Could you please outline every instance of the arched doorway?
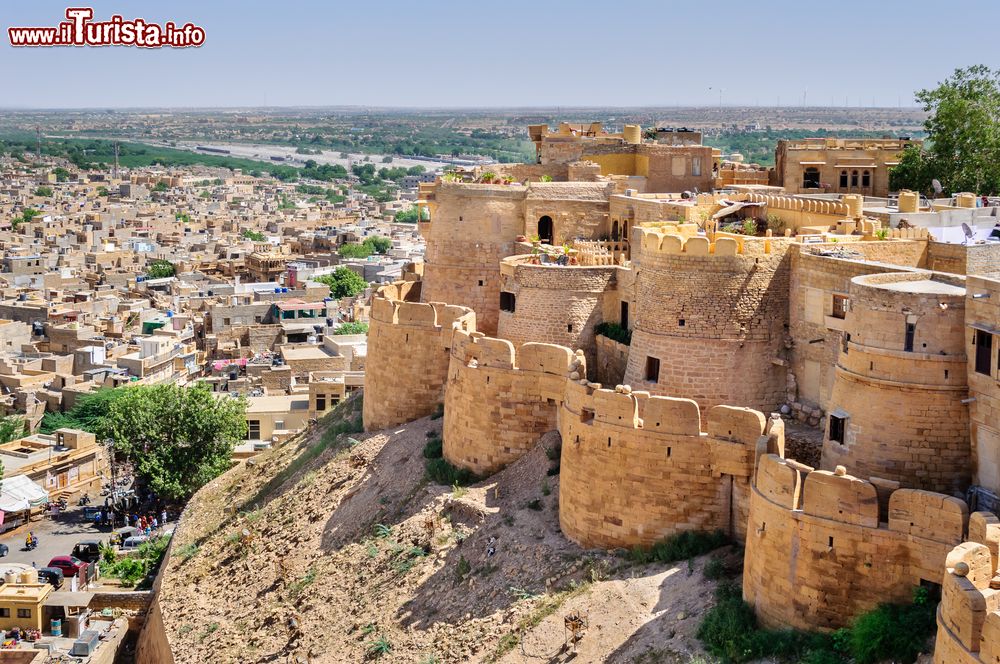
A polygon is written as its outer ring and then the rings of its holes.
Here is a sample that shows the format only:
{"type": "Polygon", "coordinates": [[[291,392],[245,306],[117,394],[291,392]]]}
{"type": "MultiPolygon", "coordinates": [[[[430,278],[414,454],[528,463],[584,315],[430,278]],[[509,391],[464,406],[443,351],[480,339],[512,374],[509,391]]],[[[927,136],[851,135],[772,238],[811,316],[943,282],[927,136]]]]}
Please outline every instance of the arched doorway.
{"type": "Polygon", "coordinates": [[[619,229],[619,223],[617,219],[612,222],[611,240],[616,242],[620,240],[619,229]]]}
{"type": "Polygon", "coordinates": [[[540,218],[538,222],[538,235],[541,242],[548,244],[553,244],[554,235],[553,232],[553,222],[550,216],[546,215],[540,218]]]}

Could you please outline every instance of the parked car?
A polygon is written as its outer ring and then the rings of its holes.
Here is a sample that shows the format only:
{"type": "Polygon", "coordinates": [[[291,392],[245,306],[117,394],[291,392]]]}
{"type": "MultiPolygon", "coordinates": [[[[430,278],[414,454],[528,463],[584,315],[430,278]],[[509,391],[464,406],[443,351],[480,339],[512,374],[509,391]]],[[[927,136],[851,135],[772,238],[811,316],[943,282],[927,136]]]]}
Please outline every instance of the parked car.
{"type": "Polygon", "coordinates": [[[72,556],[91,564],[101,559],[100,543],[96,540],[84,540],[77,543],[72,550],[72,556]]]}
{"type": "Polygon", "coordinates": [[[63,572],[64,576],[74,576],[78,575],[81,569],[86,570],[88,564],[82,560],[73,556],[56,556],[51,559],[47,566],[59,568],[63,572]]]}
{"type": "Polygon", "coordinates": [[[54,567],[44,567],[39,569],[38,570],[38,579],[39,583],[49,583],[57,590],[62,587],[64,579],[64,573],[60,568],[54,567]]]}
{"type": "Polygon", "coordinates": [[[110,542],[112,546],[120,546],[126,539],[135,535],[138,533],[138,529],[130,526],[126,526],[115,529],[112,533],[110,542]]]}
{"type": "Polygon", "coordinates": [[[129,537],[125,539],[120,548],[121,551],[129,551],[138,549],[141,545],[150,539],[148,536],[142,535],[134,535],[136,536],[129,537]]]}

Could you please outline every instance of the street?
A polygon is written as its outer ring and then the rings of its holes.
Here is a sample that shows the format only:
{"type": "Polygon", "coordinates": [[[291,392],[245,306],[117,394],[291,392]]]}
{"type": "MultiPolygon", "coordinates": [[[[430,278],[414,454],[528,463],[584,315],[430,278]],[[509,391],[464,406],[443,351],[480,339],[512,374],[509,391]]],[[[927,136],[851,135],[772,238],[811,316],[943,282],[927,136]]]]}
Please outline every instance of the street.
{"type": "Polygon", "coordinates": [[[41,520],[32,522],[0,536],[0,543],[6,544],[9,549],[7,556],[0,559],[0,569],[4,563],[20,563],[30,565],[33,561],[38,568],[45,566],[52,557],[59,555],[70,555],[75,544],[80,540],[91,539],[106,541],[111,533],[111,527],[98,528],[91,523],[83,521],[83,507],[71,506],[65,511],[53,516],[44,516],[41,520]],[[24,551],[24,542],[29,531],[34,533],[38,538],[38,547],[32,551],[24,551]]]}

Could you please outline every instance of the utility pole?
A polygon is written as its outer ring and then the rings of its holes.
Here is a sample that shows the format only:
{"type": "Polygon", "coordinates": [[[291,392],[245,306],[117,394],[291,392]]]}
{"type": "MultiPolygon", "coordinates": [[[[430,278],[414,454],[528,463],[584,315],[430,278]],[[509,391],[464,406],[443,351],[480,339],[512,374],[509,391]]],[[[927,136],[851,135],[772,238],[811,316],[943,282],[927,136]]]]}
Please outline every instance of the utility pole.
{"type": "Polygon", "coordinates": [[[41,137],[40,126],[36,125],[36,158],[41,159],[41,137]]]}
{"type": "Polygon", "coordinates": [[[109,463],[111,471],[111,477],[112,485],[110,494],[111,500],[110,518],[112,531],[115,527],[115,516],[117,500],[117,494],[116,467],[114,451],[114,441],[111,437],[105,440],[109,457],[109,463]]]}
{"type": "Polygon", "coordinates": [[[116,140],[114,143],[114,163],[113,178],[118,180],[119,174],[119,142],[116,140]]]}

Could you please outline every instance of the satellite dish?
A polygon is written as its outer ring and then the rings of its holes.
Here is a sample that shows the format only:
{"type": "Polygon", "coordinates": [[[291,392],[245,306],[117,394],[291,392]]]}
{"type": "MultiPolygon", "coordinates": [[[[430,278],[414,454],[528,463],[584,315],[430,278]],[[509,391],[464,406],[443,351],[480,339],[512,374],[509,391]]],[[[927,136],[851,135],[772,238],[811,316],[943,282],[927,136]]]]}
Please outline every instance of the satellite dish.
{"type": "Polygon", "coordinates": [[[965,222],[962,222],[961,226],[966,239],[963,244],[967,244],[969,240],[974,239],[975,235],[975,231],[965,222]]]}
{"type": "Polygon", "coordinates": [[[933,179],[931,184],[933,189],[936,194],[942,194],[943,188],[939,180],[937,178],[933,179]]]}

